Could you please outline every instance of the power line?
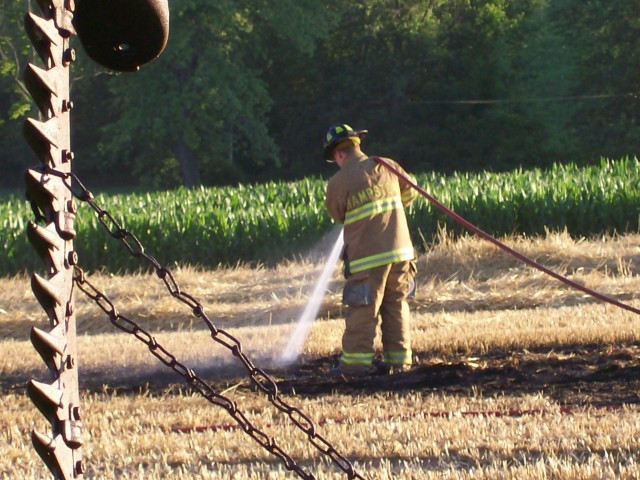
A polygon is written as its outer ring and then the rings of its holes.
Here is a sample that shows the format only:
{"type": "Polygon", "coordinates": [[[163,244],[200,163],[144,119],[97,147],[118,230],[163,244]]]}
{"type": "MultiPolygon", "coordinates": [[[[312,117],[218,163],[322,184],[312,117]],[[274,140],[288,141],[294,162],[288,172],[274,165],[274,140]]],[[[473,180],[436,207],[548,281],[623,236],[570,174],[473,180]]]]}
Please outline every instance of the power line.
{"type": "Polygon", "coordinates": [[[477,99],[455,100],[409,100],[409,104],[429,104],[452,105],[481,105],[496,104],[519,103],[550,102],[570,101],[579,100],[597,100],[614,98],[631,97],[637,100],[639,93],[619,93],[617,94],[605,94],[583,95],[567,96],[545,97],[518,98],[510,99],[477,99]]]}

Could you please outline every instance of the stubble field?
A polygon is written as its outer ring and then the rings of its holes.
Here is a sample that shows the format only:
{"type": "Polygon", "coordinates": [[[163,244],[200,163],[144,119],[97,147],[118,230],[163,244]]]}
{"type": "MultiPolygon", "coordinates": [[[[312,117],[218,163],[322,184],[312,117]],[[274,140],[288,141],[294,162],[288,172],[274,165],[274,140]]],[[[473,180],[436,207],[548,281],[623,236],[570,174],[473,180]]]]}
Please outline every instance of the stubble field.
{"type": "MultiPolygon", "coordinates": [[[[344,319],[340,296],[342,282],[337,268],[300,357],[295,364],[284,367],[276,362],[310,296],[322,265],[306,259],[274,268],[238,268],[209,271],[181,267],[173,270],[182,289],[202,301],[209,319],[242,342],[243,351],[277,383],[280,398],[310,417],[319,433],[352,463],[359,475],[372,479],[631,479],[640,477],[640,316],[569,288],[476,238],[453,241],[443,238],[419,259],[419,292],[412,305],[415,369],[398,375],[345,378],[330,374],[339,352],[344,319]]],[[[297,477],[242,430],[225,409],[210,404],[150,354],[143,342],[114,328],[102,311],[77,292],[79,366],[84,426],[85,478],[116,479],[285,479],[297,477]]],[[[90,273],[90,281],[106,293],[122,313],[148,331],[181,362],[190,367],[217,392],[234,401],[249,421],[272,438],[303,469],[319,479],[349,478],[328,457],[317,450],[293,421],[272,405],[229,351],[214,342],[205,326],[185,306],[168,295],[163,283],[153,275],[114,276],[90,273]]],[[[28,379],[47,380],[46,367],[27,339],[32,326],[46,327],[48,322],[34,298],[27,277],[0,278],[0,366],[3,401],[0,424],[0,478],[33,479],[51,477],[30,444],[30,430],[49,431],[49,425],[24,394],[28,379]]],[[[563,234],[550,234],[544,239],[512,238],[505,240],[511,247],[572,280],[638,308],[640,304],[640,235],[574,240],[563,234]]]]}

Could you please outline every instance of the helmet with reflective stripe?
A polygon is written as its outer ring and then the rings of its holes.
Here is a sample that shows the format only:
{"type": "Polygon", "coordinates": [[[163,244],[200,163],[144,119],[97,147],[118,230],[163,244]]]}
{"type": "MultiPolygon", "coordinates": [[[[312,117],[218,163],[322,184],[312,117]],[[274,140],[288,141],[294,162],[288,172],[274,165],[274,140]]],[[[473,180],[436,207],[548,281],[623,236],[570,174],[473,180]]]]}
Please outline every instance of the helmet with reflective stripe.
{"type": "Polygon", "coordinates": [[[355,130],[347,124],[339,124],[330,127],[325,136],[324,147],[324,159],[328,161],[332,161],[334,150],[343,142],[349,140],[353,143],[359,145],[360,141],[360,138],[367,134],[368,130],[355,130]]]}

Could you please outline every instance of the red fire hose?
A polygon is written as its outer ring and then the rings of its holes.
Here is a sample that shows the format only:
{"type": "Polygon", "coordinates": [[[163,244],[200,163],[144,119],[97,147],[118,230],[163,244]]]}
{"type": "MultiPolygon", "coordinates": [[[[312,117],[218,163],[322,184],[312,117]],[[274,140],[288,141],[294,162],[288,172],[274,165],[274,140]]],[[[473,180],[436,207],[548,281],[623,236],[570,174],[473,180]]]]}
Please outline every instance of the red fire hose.
{"type": "Polygon", "coordinates": [[[401,179],[400,180],[409,185],[440,210],[467,229],[479,236],[489,241],[498,247],[532,267],[537,269],[551,276],[565,284],[573,288],[588,294],[598,299],[632,312],[636,314],[640,314],[640,310],[617,300],[597,292],[575,282],[541,265],[533,260],[514,250],[472,224],[468,221],[445,206],[429,194],[411,179],[399,171],[386,161],[379,157],[375,156],[371,158],[389,170],[401,179]]]}
{"type": "MultiPolygon", "coordinates": [[[[395,421],[408,420],[421,417],[436,418],[481,417],[517,417],[560,414],[565,415],[571,415],[589,412],[618,412],[626,409],[636,411],[635,407],[630,405],[605,405],[601,406],[563,406],[556,409],[519,409],[472,411],[419,411],[401,415],[391,414],[378,418],[378,420],[389,421],[395,421]]],[[[210,425],[184,426],[175,426],[165,430],[168,432],[183,434],[225,431],[232,431],[242,428],[236,424],[214,424],[210,425]]],[[[317,426],[323,426],[328,423],[341,424],[348,422],[360,423],[372,420],[368,418],[359,420],[343,417],[344,418],[321,419],[317,422],[317,426]]]]}

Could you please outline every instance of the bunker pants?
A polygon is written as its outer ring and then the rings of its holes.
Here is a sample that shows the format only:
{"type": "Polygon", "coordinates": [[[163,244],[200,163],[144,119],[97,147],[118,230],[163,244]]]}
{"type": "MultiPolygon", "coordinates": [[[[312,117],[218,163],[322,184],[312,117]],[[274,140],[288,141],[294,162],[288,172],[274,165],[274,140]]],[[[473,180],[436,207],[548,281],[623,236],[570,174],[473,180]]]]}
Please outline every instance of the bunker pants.
{"type": "Polygon", "coordinates": [[[374,358],[374,342],[378,325],[380,323],[384,359],[387,364],[394,366],[410,365],[412,361],[410,326],[410,312],[407,299],[415,274],[415,262],[407,261],[382,266],[354,274],[348,278],[343,293],[343,303],[348,305],[345,330],[342,341],[343,353],[340,359],[340,369],[346,372],[356,372],[368,369],[371,365],[374,358]]]}

